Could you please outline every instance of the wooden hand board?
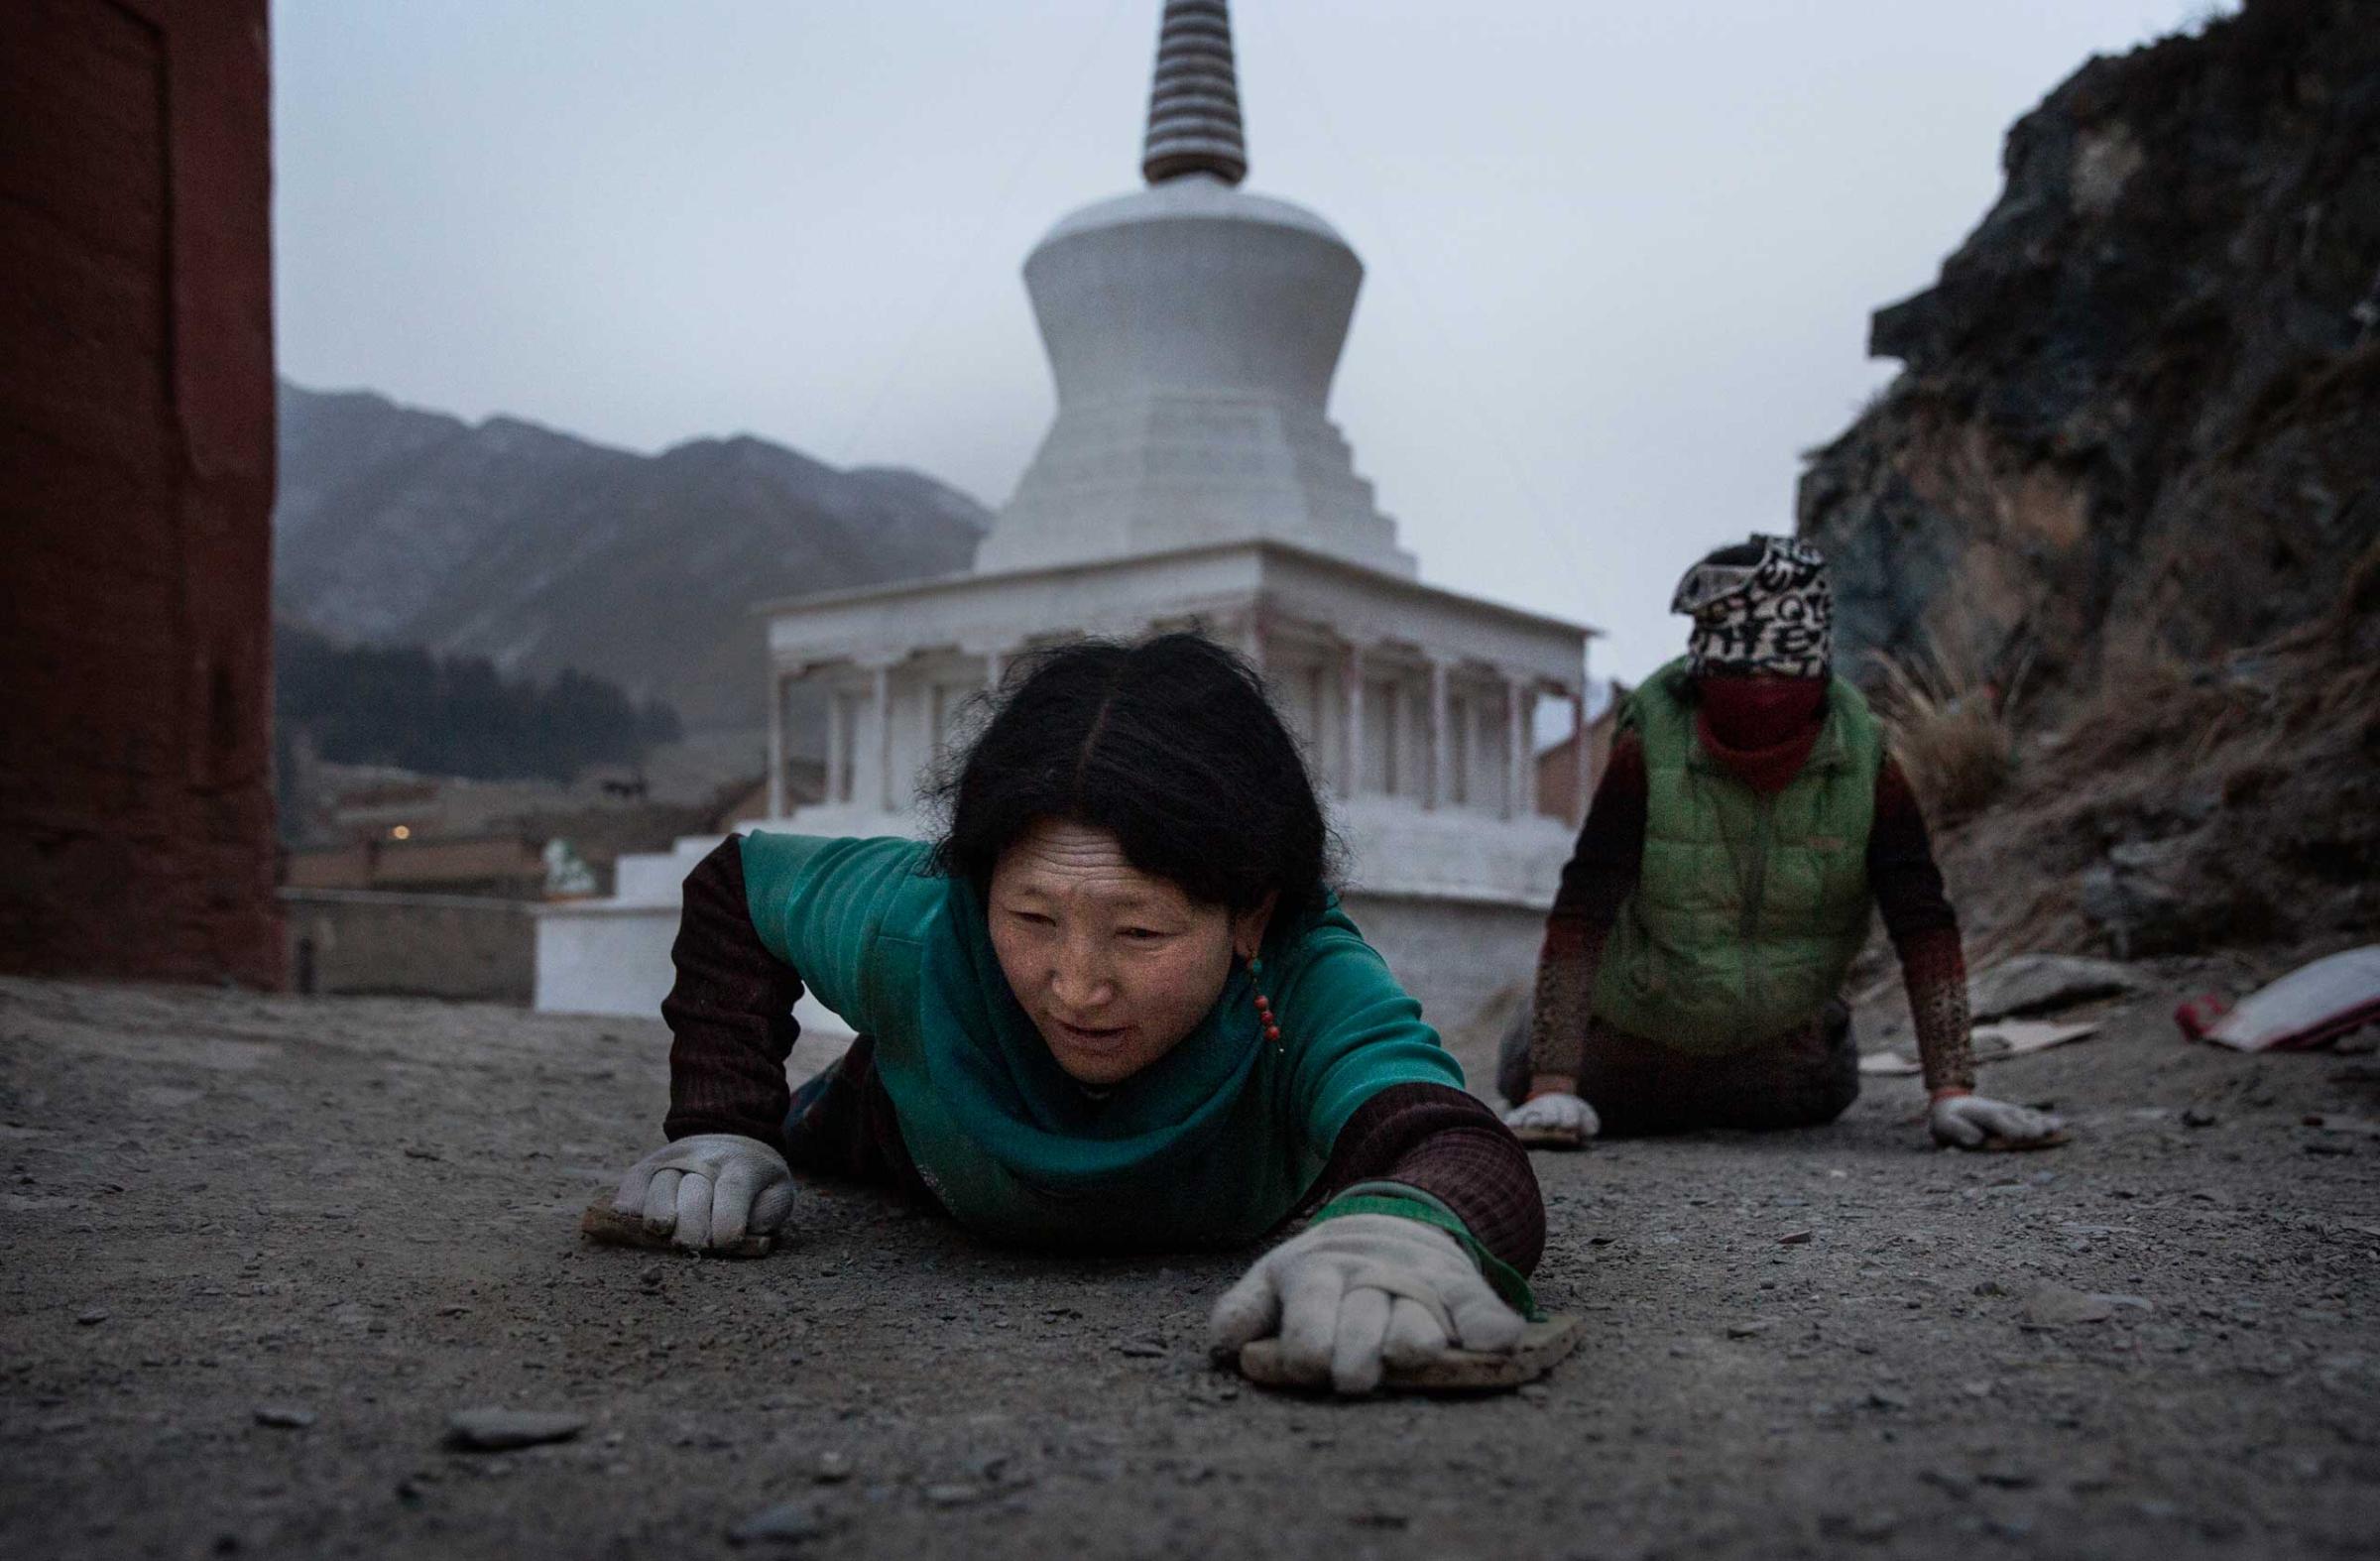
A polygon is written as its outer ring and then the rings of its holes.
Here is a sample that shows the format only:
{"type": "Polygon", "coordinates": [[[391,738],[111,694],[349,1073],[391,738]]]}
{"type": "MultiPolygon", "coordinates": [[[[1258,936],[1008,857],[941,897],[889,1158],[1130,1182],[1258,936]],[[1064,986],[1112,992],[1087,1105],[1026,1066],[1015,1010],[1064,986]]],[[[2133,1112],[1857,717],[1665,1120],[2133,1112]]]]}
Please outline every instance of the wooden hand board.
{"type": "Polygon", "coordinates": [[[2065,1145],[2070,1141],[2070,1134],[2063,1129],[2040,1138],[2027,1140],[2013,1140],[1995,1136],[1987,1138],[1979,1147],[1985,1151],[2016,1152],[2052,1148],[2065,1145]]]}
{"type": "MultiPolygon", "coordinates": [[[[1526,1327],[1516,1348],[1506,1355],[1454,1349],[1427,1364],[1408,1369],[1390,1368],[1383,1377],[1381,1390],[1429,1393],[1455,1393],[1510,1390],[1540,1378],[1576,1348],[1583,1326],[1576,1316],[1556,1315],[1526,1327]]],[[[1310,1388],[1329,1385],[1292,1381],[1281,1363],[1278,1338],[1264,1338],[1244,1345],[1237,1360],[1240,1371],[1250,1381],[1267,1387],[1310,1388]]]]}
{"type": "MultiPolygon", "coordinates": [[[[595,1244],[644,1250],[681,1252],[666,1234],[656,1235],[648,1230],[642,1217],[620,1213],[607,1201],[600,1201],[587,1207],[580,1220],[580,1234],[595,1244]]],[[[776,1245],[774,1237],[766,1235],[747,1235],[729,1248],[704,1249],[701,1256],[751,1260],[768,1256],[776,1245]]]]}

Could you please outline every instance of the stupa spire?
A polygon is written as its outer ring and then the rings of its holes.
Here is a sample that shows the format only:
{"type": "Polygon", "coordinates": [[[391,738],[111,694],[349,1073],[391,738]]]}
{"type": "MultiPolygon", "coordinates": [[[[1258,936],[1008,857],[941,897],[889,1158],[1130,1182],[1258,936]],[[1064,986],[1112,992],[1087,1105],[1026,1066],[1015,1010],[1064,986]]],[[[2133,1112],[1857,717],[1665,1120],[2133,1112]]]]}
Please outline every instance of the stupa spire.
{"type": "Polygon", "coordinates": [[[1208,174],[1236,186],[1246,176],[1248,168],[1227,0],[1166,0],[1161,22],[1141,170],[1151,185],[1193,174],[1208,174]]]}

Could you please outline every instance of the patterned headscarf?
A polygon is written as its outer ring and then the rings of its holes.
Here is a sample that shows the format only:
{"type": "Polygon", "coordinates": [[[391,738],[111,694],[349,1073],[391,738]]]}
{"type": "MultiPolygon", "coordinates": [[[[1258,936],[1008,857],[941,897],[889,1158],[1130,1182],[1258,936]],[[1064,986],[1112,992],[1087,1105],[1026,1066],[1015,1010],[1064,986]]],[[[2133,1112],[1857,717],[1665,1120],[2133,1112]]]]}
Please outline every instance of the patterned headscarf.
{"type": "MultiPolygon", "coordinates": [[[[1670,611],[1693,616],[1688,652],[1690,671],[1805,677],[1825,676],[1831,661],[1832,592],[1822,554],[1804,542],[1782,537],[1753,537],[1758,558],[1743,563],[1707,559],[1687,571],[1674,596],[1670,611]]],[[[1749,552],[1745,547],[1725,549],[1726,553],[1749,552]]]]}

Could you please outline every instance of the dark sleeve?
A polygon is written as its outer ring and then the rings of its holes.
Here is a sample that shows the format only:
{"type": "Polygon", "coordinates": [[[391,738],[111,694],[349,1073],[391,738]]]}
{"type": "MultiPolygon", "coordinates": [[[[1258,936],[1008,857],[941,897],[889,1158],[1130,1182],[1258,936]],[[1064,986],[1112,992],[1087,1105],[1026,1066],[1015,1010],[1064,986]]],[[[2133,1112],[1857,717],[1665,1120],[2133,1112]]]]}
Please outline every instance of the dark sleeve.
{"type": "Polygon", "coordinates": [[[1866,861],[1870,887],[1901,963],[1926,1088],[1933,1090],[1972,1088],[1971,1035],[1963,945],[1956,914],[1948,901],[1918,799],[1899,764],[1888,757],[1879,772],[1866,861]]]}
{"type": "Polygon", "coordinates": [[[701,1132],[748,1136],[781,1149],[781,1133],[791,1099],[784,1066],[798,1032],[790,1012],[804,990],[794,970],[765,948],[749,917],[739,836],[732,835],[695,867],[684,882],[681,925],[670,952],[677,976],[660,1009],[673,1036],[670,1054],[670,1107],[662,1129],[671,1141],[701,1132]]]}
{"type": "Polygon", "coordinates": [[[1640,876],[1648,801],[1647,776],[1640,737],[1628,730],[1616,739],[1546,921],[1532,996],[1530,1049],[1531,1074],[1576,1077],[1581,1067],[1595,985],[1606,936],[1640,876]]]}
{"type": "Polygon", "coordinates": [[[1931,849],[1929,833],[1916,795],[1898,762],[1887,756],[1878,774],[1866,860],[1869,883],[1888,933],[1898,946],[1921,933],[1957,928],[1957,917],[1947,899],[1943,879],[1931,849]]]}
{"type": "Polygon", "coordinates": [[[1306,1208],[1318,1207],[1349,1185],[1375,1180],[1395,1181],[1425,1191],[1448,1206],[1483,1247],[1523,1274],[1533,1270],[1545,1243],[1545,1218],[1541,1193],[1526,1150],[1485,1104],[1467,1092],[1442,1085],[1409,1082],[1382,1090],[1360,1106],[1342,1129],[1325,1169],[1308,1196],[1306,1208]]]}
{"type": "Polygon", "coordinates": [[[1548,923],[1567,920],[1607,929],[1616,920],[1619,906],[1635,887],[1641,871],[1648,802],[1648,780],[1640,738],[1634,731],[1624,731],[1615,741],[1570,858],[1563,870],[1548,923]]]}

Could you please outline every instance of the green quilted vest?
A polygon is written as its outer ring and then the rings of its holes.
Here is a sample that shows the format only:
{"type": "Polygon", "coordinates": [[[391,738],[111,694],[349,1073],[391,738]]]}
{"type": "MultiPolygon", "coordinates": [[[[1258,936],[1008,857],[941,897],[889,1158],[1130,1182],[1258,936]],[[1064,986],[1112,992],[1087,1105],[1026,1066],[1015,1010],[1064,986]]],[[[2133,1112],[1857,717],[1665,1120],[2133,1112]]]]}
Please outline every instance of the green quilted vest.
{"type": "Polygon", "coordinates": [[[1834,997],[1868,931],[1872,903],[1864,862],[1884,742],[1879,726],[1859,692],[1839,676],[1831,679],[1827,720],[1807,763],[1784,790],[1765,797],[1733,777],[1702,747],[1685,693],[1688,674],[1683,659],[1662,667],[1632,695],[1621,721],[1640,735],[1649,780],[1642,874],[1606,943],[1594,998],[1595,1017],[1620,1029],[1694,1054],[1734,1052],[1809,1021],[1834,997]]]}

